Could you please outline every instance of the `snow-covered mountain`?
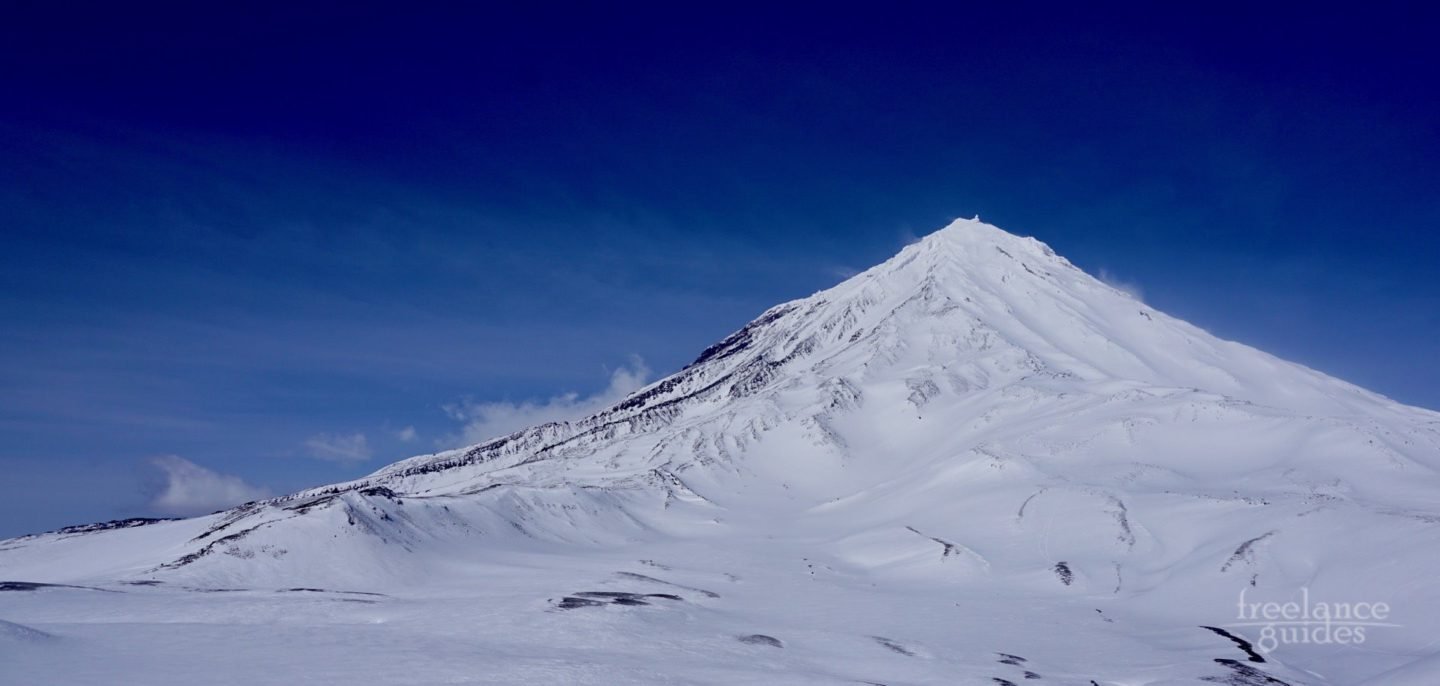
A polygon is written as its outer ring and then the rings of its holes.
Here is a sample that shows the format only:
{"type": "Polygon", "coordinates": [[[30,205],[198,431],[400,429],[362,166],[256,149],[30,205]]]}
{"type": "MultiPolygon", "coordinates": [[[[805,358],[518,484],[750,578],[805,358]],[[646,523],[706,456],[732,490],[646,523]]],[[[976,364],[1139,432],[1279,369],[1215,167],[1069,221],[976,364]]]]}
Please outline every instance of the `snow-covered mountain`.
{"type": "Polygon", "coordinates": [[[1042,243],[963,219],[833,288],[770,309],[675,373],[588,419],[534,427],[461,450],[404,459],[358,481],[314,489],[189,520],[72,529],[0,542],[0,579],[15,581],[0,598],[0,658],[11,652],[15,674],[53,674],[53,684],[120,670],[134,683],[287,683],[301,673],[323,682],[359,675],[368,683],[864,683],[1261,684],[1440,683],[1440,590],[1426,580],[1440,557],[1440,415],[1393,401],[1176,320],[1083,273],[1042,243]],[[1391,610],[1337,641],[1334,624],[1315,629],[1245,614],[1304,597],[1308,607],[1385,603],[1391,610]],[[279,657],[282,667],[265,669],[235,656],[279,657]]]}

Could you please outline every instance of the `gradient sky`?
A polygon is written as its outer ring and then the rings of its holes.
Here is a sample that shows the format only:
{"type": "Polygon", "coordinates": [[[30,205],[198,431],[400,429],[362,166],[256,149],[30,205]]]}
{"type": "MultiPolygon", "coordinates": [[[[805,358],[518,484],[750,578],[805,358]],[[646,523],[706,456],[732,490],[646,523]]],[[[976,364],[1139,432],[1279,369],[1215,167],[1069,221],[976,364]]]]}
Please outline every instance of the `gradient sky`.
{"type": "Polygon", "coordinates": [[[256,10],[251,2],[146,8],[12,2],[0,26],[0,465],[0,537],[100,519],[204,512],[229,502],[359,476],[393,460],[596,406],[685,362],[768,306],[828,286],[961,215],[1042,239],[1084,269],[1138,290],[1149,304],[1201,326],[1412,404],[1440,409],[1440,58],[1435,10],[1358,5],[1348,14],[1258,10],[1247,5],[1154,15],[1155,3],[1104,11],[1033,4],[880,5],[848,11],[590,4],[432,10],[416,6],[256,10]]]}

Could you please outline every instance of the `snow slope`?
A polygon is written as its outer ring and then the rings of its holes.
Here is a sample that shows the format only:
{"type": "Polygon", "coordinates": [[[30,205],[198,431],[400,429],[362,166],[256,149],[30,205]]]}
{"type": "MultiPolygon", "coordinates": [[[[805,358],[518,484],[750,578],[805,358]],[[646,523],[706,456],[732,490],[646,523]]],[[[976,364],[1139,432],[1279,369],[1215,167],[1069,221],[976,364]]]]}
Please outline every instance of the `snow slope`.
{"type": "Polygon", "coordinates": [[[359,675],[366,683],[1092,683],[1100,684],[1229,683],[1440,683],[1440,591],[1425,582],[1440,553],[1440,414],[1410,407],[1190,326],[1088,276],[1039,242],[963,219],[831,289],[772,308],[679,371],[586,420],[539,426],[466,449],[405,459],[360,480],[255,503],[207,517],[105,530],[44,534],[0,542],[0,580],[55,584],[0,593],[0,683],[93,683],[100,673],[144,683],[288,683],[300,675],[326,682],[359,675]],[[1289,602],[1303,591],[1311,600],[1389,603],[1387,626],[1368,626],[1363,644],[1283,644],[1263,656],[1241,648],[1262,635],[1237,616],[1239,600],[1289,602]]]}

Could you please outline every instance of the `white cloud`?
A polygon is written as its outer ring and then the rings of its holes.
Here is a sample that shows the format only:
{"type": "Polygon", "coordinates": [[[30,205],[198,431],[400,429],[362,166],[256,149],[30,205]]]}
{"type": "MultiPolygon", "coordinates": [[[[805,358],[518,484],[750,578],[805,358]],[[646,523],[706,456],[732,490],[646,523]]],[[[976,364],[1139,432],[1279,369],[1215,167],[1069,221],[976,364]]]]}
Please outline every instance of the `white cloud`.
{"type": "Polygon", "coordinates": [[[445,443],[452,445],[470,445],[543,423],[579,419],[607,408],[645,385],[651,372],[640,357],[634,355],[627,365],[613,370],[607,387],[592,395],[583,397],[577,392],[569,392],[555,396],[543,402],[527,401],[519,403],[501,402],[476,403],[468,401],[445,407],[446,411],[454,418],[465,423],[459,435],[452,436],[445,443]]]}
{"type": "Polygon", "coordinates": [[[238,477],[220,474],[205,468],[178,456],[169,455],[152,458],[149,462],[164,473],[166,481],[162,489],[150,502],[150,507],[160,513],[170,515],[189,516],[206,514],[250,501],[266,498],[272,495],[267,489],[250,485],[238,477]]]}
{"type": "Polygon", "coordinates": [[[1143,301],[1143,291],[1139,284],[1119,277],[1105,268],[1101,268],[1097,276],[1099,280],[1108,285],[1129,295],[1137,300],[1143,301]]]}
{"type": "Polygon", "coordinates": [[[412,442],[417,438],[418,434],[416,430],[413,426],[407,426],[396,431],[395,436],[400,442],[412,442]]]}
{"type": "Polygon", "coordinates": [[[348,435],[328,434],[322,433],[307,439],[304,444],[312,457],[322,460],[344,463],[356,463],[368,460],[372,455],[366,436],[362,433],[348,435]]]}

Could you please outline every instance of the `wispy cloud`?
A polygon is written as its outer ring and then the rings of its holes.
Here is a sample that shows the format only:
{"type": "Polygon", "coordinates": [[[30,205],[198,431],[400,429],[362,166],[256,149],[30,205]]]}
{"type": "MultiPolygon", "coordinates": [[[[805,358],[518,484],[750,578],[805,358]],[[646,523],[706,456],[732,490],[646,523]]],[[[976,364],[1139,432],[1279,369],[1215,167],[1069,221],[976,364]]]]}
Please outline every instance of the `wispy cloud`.
{"type": "Polygon", "coordinates": [[[591,395],[582,397],[578,392],[567,392],[542,402],[528,401],[518,403],[504,402],[490,402],[478,403],[467,401],[445,407],[446,411],[456,420],[464,422],[462,430],[441,443],[452,445],[469,445],[539,424],[582,418],[611,406],[647,383],[651,372],[640,357],[632,356],[628,364],[612,371],[607,387],[591,395]]]}
{"type": "Polygon", "coordinates": [[[342,463],[356,463],[365,461],[371,458],[372,452],[364,433],[345,435],[321,433],[307,439],[304,444],[312,458],[342,463]]]}
{"type": "Polygon", "coordinates": [[[162,514],[184,516],[205,514],[254,500],[266,498],[272,495],[268,489],[251,485],[236,476],[220,474],[175,455],[154,457],[149,462],[164,473],[165,481],[163,488],[149,503],[152,509],[162,514]]]}
{"type": "Polygon", "coordinates": [[[1143,301],[1143,291],[1139,284],[1133,281],[1121,278],[1105,268],[1101,268],[1097,274],[1097,278],[1106,284],[1129,295],[1137,300],[1143,301]]]}
{"type": "Polygon", "coordinates": [[[395,438],[400,441],[406,443],[414,441],[418,436],[417,430],[412,426],[407,426],[394,432],[395,438]]]}

